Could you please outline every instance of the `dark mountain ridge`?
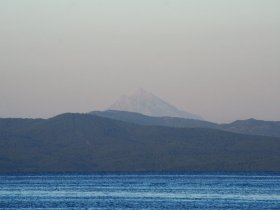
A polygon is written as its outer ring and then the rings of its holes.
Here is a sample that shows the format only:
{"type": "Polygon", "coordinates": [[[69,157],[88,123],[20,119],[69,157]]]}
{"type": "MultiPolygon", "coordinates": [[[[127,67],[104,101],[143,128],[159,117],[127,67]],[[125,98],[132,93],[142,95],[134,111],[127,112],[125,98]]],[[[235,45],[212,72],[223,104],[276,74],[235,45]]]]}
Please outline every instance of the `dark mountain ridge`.
{"type": "Polygon", "coordinates": [[[137,113],[123,111],[111,110],[105,111],[97,111],[91,112],[91,114],[103,117],[119,120],[126,122],[133,123],[141,125],[155,125],[173,127],[198,128],[210,128],[228,131],[238,133],[253,135],[260,135],[267,136],[280,137],[280,121],[266,121],[253,119],[243,120],[238,120],[231,123],[225,124],[219,124],[211,122],[200,120],[190,119],[171,117],[152,117],[137,113]]]}
{"type": "Polygon", "coordinates": [[[123,111],[112,110],[109,110],[105,111],[94,111],[89,113],[97,116],[104,117],[112,119],[119,120],[126,122],[133,123],[141,125],[154,125],[158,126],[177,127],[193,127],[214,128],[218,128],[218,125],[214,123],[201,120],[192,119],[188,119],[175,117],[156,117],[144,115],[139,113],[123,111]]]}
{"type": "Polygon", "coordinates": [[[224,124],[220,125],[222,129],[234,132],[247,134],[258,135],[269,136],[280,137],[280,121],[268,121],[252,119],[247,119],[249,120],[238,120],[228,124],[224,124]]]}
{"type": "MultiPolygon", "coordinates": [[[[82,172],[105,171],[280,171],[280,139],[269,137],[238,134],[209,128],[180,128],[157,126],[138,125],[88,114],[76,114],[68,113],[44,120],[35,120],[32,124],[22,120],[22,125],[17,121],[16,129],[12,126],[5,126],[0,128],[0,172],[82,172]]],[[[6,125],[6,119],[1,119],[2,125],[6,125]]]]}

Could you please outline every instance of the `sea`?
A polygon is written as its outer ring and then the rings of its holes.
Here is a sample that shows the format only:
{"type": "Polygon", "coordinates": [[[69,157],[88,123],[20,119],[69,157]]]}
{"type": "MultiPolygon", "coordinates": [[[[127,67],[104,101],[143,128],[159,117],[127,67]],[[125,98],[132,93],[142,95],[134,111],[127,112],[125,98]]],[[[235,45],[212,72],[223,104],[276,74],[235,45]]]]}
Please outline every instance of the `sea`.
{"type": "Polygon", "coordinates": [[[194,172],[182,173],[154,173],[101,173],[79,174],[68,173],[60,174],[4,174],[0,175],[0,209],[91,209],[95,210],[130,209],[172,210],[191,209],[210,209],[216,210],[220,209],[245,210],[261,210],[265,209],[270,210],[275,209],[280,210],[280,173],[225,173],[221,172],[211,173],[198,173],[194,172]]]}

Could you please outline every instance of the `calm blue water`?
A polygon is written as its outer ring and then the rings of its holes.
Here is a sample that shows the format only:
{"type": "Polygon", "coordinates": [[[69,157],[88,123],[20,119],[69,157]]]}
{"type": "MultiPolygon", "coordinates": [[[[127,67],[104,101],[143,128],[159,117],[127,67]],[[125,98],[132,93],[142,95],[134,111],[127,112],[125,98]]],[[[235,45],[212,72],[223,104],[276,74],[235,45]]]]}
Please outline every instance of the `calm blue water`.
{"type": "Polygon", "coordinates": [[[225,174],[221,173],[207,174],[203,173],[177,174],[153,174],[146,174],[53,174],[31,175],[0,175],[0,209],[28,209],[32,208],[43,209],[161,209],[216,209],[252,209],[256,210],[261,209],[280,209],[280,174],[225,174]]]}

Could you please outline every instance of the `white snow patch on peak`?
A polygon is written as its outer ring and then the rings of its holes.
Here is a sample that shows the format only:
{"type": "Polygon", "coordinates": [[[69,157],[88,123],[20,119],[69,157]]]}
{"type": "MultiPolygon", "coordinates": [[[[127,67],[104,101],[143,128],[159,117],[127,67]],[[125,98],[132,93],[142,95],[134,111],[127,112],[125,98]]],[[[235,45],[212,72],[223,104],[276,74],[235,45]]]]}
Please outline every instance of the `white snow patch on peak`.
{"type": "Polygon", "coordinates": [[[174,106],[169,104],[153,94],[148,92],[143,89],[139,89],[131,95],[129,96],[124,95],[119,98],[113,105],[108,108],[111,110],[117,110],[124,111],[135,112],[150,116],[154,116],[161,117],[161,116],[178,117],[192,119],[202,119],[201,117],[195,114],[189,113],[178,109],[174,106]]]}

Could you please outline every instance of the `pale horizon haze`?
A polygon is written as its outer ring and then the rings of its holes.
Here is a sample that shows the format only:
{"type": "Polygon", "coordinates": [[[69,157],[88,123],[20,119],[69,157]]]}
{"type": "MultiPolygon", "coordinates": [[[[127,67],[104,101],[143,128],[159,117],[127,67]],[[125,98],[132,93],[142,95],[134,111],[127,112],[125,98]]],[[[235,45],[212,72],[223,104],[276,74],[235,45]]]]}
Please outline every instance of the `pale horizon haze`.
{"type": "Polygon", "coordinates": [[[200,115],[206,120],[217,122],[229,122],[239,119],[254,118],[258,119],[280,121],[280,0],[101,0],[0,0],[0,117],[48,118],[64,112],[87,112],[95,110],[104,110],[114,103],[123,94],[129,95],[141,87],[182,110],[200,115]]]}

